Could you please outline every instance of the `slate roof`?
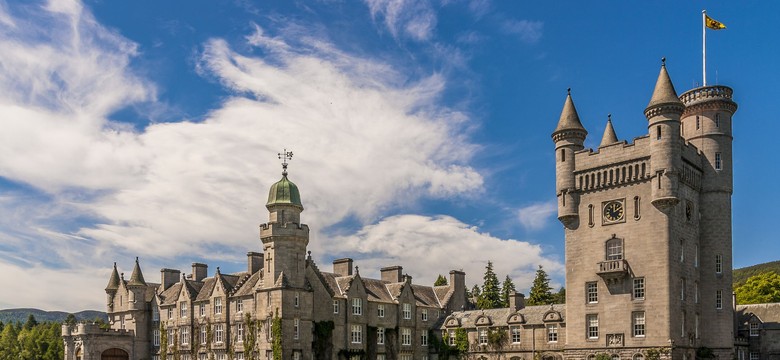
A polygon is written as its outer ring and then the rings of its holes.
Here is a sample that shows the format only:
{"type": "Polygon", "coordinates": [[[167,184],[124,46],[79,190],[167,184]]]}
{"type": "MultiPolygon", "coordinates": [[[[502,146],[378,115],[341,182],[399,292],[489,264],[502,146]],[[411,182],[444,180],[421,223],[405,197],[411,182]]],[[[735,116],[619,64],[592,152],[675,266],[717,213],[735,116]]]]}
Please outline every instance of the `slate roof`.
{"type": "Polygon", "coordinates": [[[255,286],[256,286],[258,282],[262,279],[263,275],[263,271],[258,271],[253,274],[249,276],[242,282],[238,283],[238,289],[235,289],[233,295],[236,296],[242,296],[251,295],[255,286]]]}
{"type": "MultiPolygon", "coordinates": [[[[476,328],[475,322],[482,314],[490,318],[492,325],[497,327],[508,326],[507,320],[511,314],[516,313],[522,314],[525,320],[525,324],[543,324],[543,317],[551,309],[560,313],[562,321],[565,321],[565,304],[556,304],[552,306],[548,305],[528,306],[516,311],[509,308],[503,308],[479,310],[459,311],[453,312],[450,316],[456,317],[460,323],[460,327],[467,328],[476,328]]],[[[444,324],[439,328],[444,328],[444,324]]]]}
{"type": "MultiPolygon", "coordinates": [[[[405,282],[392,283],[388,283],[379,279],[374,279],[359,277],[366,291],[368,300],[374,302],[395,303],[400,295],[405,282]]],[[[450,286],[444,286],[434,287],[412,284],[412,289],[418,306],[425,306],[441,308],[451,296],[450,291],[450,286]]],[[[335,297],[344,297],[358,276],[354,275],[342,276],[338,274],[319,271],[315,270],[323,280],[325,286],[329,288],[335,297]]]]}
{"type": "Polygon", "coordinates": [[[754,315],[760,319],[762,323],[762,327],[766,329],[780,329],[780,303],[765,303],[761,304],[737,305],[736,310],[736,314],[739,325],[746,323],[750,319],[751,315],[754,315]]]}

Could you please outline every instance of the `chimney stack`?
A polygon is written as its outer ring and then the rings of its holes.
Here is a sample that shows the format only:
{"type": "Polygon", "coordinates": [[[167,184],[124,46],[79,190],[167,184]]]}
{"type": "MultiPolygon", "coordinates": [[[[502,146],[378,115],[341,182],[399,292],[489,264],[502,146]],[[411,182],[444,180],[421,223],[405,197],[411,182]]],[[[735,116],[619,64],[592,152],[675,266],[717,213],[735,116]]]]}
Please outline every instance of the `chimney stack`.
{"type": "Polygon", "coordinates": [[[381,280],[384,282],[393,283],[397,283],[403,281],[402,273],[403,267],[395,265],[397,266],[392,266],[381,268],[380,273],[381,271],[381,280]]]}
{"type": "Polygon", "coordinates": [[[172,285],[178,282],[180,278],[180,271],[174,269],[163,268],[161,271],[161,285],[164,291],[172,285]]]}
{"type": "Polygon", "coordinates": [[[207,271],[208,267],[206,264],[200,263],[192,263],[192,280],[199,282],[203,280],[203,279],[207,277],[207,271]]]}
{"type": "Polygon", "coordinates": [[[249,274],[253,274],[258,271],[264,268],[264,254],[256,252],[248,252],[247,255],[248,266],[247,269],[249,274]]]}
{"type": "Polygon", "coordinates": [[[349,276],[353,274],[353,259],[349,258],[343,258],[341,259],[337,259],[333,261],[333,272],[341,276],[349,276]]]}
{"type": "Polygon", "coordinates": [[[510,294],[509,297],[509,306],[510,310],[515,311],[523,309],[525,306],[525,301],[524,294],[518,292],[514,292],[514,294],[510,294]]]}

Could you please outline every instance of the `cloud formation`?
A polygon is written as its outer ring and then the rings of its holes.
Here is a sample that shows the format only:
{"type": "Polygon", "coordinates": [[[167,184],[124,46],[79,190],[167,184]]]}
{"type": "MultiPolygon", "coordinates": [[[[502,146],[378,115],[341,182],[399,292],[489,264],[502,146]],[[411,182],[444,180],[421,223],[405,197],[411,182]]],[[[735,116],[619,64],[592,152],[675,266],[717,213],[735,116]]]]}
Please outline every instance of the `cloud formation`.
{"type": "Polygon", "coordinates": [[[518,210],[518,218],[522,226],[528,230],[539,230],[543,228],[547,225],[548,221],[557,211],[557,206],[555,202],[546,202],[542,203],[537,203],[529,205],[518,210]]]}
{"type": "Polygon", "coordinates": [[[507,20],[502,23],[501,30],[506,33],[516,35],[522,41],[526,43],[536,43],[541,39],[543,30],[543,22],[539,21],[521,20],[507,20]]]}
{"type": "Polygon", "coordinates": [[[401,36],[408,37],[414,40],[421,41],[427,40],[431,38],[437,22],[436,14],[429,1],[425,0],[421,1],[411,0],[364,0],[368,6],[371,15],[374,20],[383,20],[385,25],[395,39],[399,39],[401,36]]]}

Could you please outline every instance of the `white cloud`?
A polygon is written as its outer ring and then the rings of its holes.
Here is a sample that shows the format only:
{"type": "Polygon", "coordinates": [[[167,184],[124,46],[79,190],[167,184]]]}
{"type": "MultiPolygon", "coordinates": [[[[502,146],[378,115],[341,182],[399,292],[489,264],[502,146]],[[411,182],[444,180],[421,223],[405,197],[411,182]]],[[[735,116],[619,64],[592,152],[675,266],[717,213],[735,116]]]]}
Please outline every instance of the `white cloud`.
{"type": "Polygon", "coordinates": [[[384,19],[384,23],[394,38],[398,39],[402,35],[408,36],[415,40],[421,41],[430,39],[437,22],[437,17],[429,1],[403,0],[364,0],[368,6],[372,17],[375,21],[380,17],[384,19]]]}
{"type": "Polygon", "coordinates": [[[539,41],[542,36],[543,22],[539,21],[519,20],[508,20],[503,23],[501,28],[505,33],[517,35],[522,42],[529,43],[535,43],[539,41]]]}
{"type": "MultiPolygon", "coordinates": [[[[544,255],[540,246],[523,241],[497,238],[476,228],[449,216],[439,216],[399,215],[386,218],[375,224],[366,226],[355,234],[341,237],[330,243],[325,250],[340,256],[350,256],[355,258],[362,276],[377,277],[382,266],[402,265],[405,272],[413,276],[416,283],[431,284],[435,281],[437,274],[445,274],[450,270],[463,269],[467,274],[467,285],[481,284],[487,261],[493,261],[495,273],[502,279],[506,274],[511,277],[519,290],[529,288],[534,277],[538,265],[542,265],[550,275],[562,275],[563,265],[557,260],[544,255]]],[[[321,264],[320,269],[326,270],[321,264]]]]}
{"type": "Polygon", "coordinates": [[[544,203],[538,203],[529,205],[518,210],[518,217],[520,222],[523,227],[529,230],[539,230],[543,228],[547,225],[548,221],[557,211],[557,205],[553,202],[546,202],[544,203]]]}

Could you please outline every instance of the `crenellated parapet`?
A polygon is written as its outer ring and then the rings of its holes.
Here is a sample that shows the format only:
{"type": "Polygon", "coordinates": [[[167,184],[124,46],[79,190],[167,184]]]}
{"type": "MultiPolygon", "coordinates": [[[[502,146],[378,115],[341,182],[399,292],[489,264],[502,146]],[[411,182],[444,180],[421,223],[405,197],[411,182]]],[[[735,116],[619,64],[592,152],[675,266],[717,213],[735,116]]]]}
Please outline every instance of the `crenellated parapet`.
{"type": "Polygon", "coordinates": [[[737,105],[733,100],[733,91],[730,87],[718,85],[719,86],[711,86],[696,88],[688,91],[680,95],[680,99],[685,105],[685,111],[683,117],[690,115],[688,114],[699,112],[703,110],[724,110],[734,114],[737,109],[737,105]]]}

